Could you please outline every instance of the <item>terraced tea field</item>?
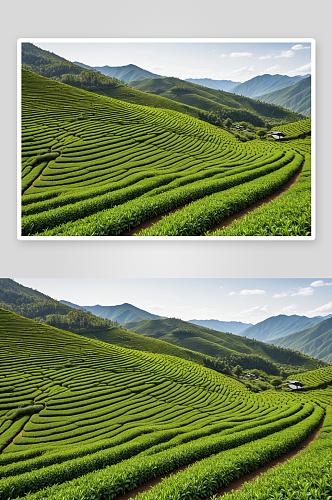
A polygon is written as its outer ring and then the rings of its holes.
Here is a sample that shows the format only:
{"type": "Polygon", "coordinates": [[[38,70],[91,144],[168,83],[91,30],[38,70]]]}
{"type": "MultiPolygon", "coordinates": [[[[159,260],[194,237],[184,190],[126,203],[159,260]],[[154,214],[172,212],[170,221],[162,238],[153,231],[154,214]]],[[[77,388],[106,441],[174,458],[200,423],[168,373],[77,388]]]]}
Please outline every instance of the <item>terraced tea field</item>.
{"type": "Polygon", "coordinates": [[[327,412],[323,429],[313,445],[316,463],[319,457],[320,467],[328,468],[332,401],[331,385],[323,390],[322,384],[332,383],[331,367],[302,374],[321,388],[300,394],[273,390],[257,393],[250,392],[242,382],[180,358],[127,349],[89,339],[41,324],[0,309],[0,356],[2,369],[0,376],[0,496],[2,500],[19,498],[32,499],[114,499],[144,483],[181,468],[179,472],[165,479],[143,494],[142,498],[166,499],[183,498],[206,498],[249,470],[253,470],[297,446],[316,429],[327,412]]]}
{"type": "MultiPolygon", "coordinates": [[[[310,128],[310,120],[286,125],[292,135],[301,138],[279,142],[256,140],[244,143],[238,141],[231,133],[190,116],[175,111],[132,104],[101,96],[59,83],[23,69],[22,77],[22,236],[120,236],[129,231],[140,236],[200,236],[228,216],[279,190],[302,169],[306,153],[310,153],[310,137],[302,137],[310,128]],[[138,226],[143,223],[149,228],[140,232],[138,226]]],[[[306,215],[307,227],[296,236],[306,236],[310,234],[311,219],[310,206],[306,215]]]]}

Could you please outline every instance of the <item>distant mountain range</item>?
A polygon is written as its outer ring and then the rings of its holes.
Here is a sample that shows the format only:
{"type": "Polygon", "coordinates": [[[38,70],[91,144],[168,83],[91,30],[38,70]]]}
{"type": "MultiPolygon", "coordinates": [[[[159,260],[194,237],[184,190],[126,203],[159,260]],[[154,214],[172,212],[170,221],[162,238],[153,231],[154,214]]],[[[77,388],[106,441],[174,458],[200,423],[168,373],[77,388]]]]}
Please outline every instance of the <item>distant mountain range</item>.
{"type": "Polygon", "coordinates": [[[327,319],[327,317],[318,316],[313,318],[305,317],[307,316],[291,315],[279,315],[270,317],[263,321],[249,327],[242,331],[241,331],[240,335],[244,336],[265,342],[268,342],[296,332],[299,332],[305,329],[310,328],[327,319]]]}
{"type": "Polygon", "coordinates": [[[248,97],[255,99],[259,99],[259,96],[279,90],[293,85],[301,80],[307,78],[309,75],[308,74],[303,76],[298,75],[293,77],[290,77],[286,75],[277,75],[263,74],[255,77],[245,82],[239,84],[233,87],[230,92],[248,97]]]}
{"type": "Polygon", "coordinates": [[[255,100],[232,93],[205,87],[174,77],[167,77],[163,78],[147,78],[143,80],[133,80],[128,83],[129,87],[142,91],[149,95],[153,94],[162,97],[202,110],[208,113],[212,112],[219,115],[223,119],[229,117],[234,121],[244,121],[259,127],[265,127],[268,120],[273,120],[274,125],[279,120],[290,122],[294,122],[303,119],[303,115],[297,114],[281,107],[255,100]]]}
{"type": "Polygon", "coordinates": [[[275,340],[270,342],[277,346],[299,351],[303,353],[320,359],[326,362],[332,362],[332,316],[312,327],[275,340]]]}
{"type": "Polygon", "coordinates": [[[220,321],[215,319],[205,320],[200,320],[192,319],[187,322],[198,325],[207,328],[222,332],[226,332],[234,334],[240,334],[244,330],[253,325],[249,323],[244,323],[236,321],[220,321]]]}
{"type": "Polygon", "coordinates": [[[204,78],[196,79],[192,78],[188,78],[184,80],[201,86],[202,86],[217,90],[221,90],[225,91],[230,92],[233,87],[239,84],[240,84],[240,82],[236,82],[229,80],[215,80],[208,78],[204,78]]]}
{"type": "Polygon", "coordinates": [[[134,80],[141,80],[147,78],[162,78],[162,75],[158,75],[141,68],[133,64],[117,67],[113,67],[105,65],[101,67],[97,66],[92,67],[82,63],[75,61],[74,64],[90,70],[92,69],[96,71],[101,73],[106,76],[116,78],[123,81],[128,82],[134,80]]]}
{"type": "MultiPolygon", "coordinates": [[[[222,358],[224,363],[228,363],[232,366],[239,364],[249,369],[257,368],[262,369],[268,373],[278,375],[280,368],[293,371],[298,368],[313,369],[322,366],[321,362],[299,353],[238,335],[218,331],[174,318],[164,318],[150,313],[127,303],[116,306],[87,306],[83,307],[67,301],[58,301],[37,291],[18,283],[11,279],[3,278],[0,282],[0,307],[30,318],[64,330],[71,331],[87,337],[124,347],[179,356],[197,361],[213,368],[212,358],[222,358]],[[121,322],[128,320],[122,327],[114,326],[114,321],[121,322]]],[[[323,335],[328,328],[316,329],[323,335]]],[[[232,324],[236,326],[236,322],[223,322],[227,325],[232,324]]],[[[327,356],[326,349],[323,354],[327,356]]],[[[331,343],[327,339],[326,344],[331,343]]]]}
{"type": "MultiPolygon", "coordinates": [[[[303,119],[302,115],[273,104],[260,102],[228,91],[210,88],[177,78],[161,76],[132,64],[120,67],[102,66],[92,67],[84,63],[79,62],[73,63],[51,52],[43,50],[31,43],[22,43],[22,67],[33,72],[45,77],[55,79],[63,83],[105,96],[136,104],[160,108],[172,109],[208,121],[211,112],[221,120],[229,118],[234,122],[244,121],[258,127],[267,127],[271,124],[275,125],[281,122],[294,122],[303,119]],[[126,84],[121,84],[120,80],[125,80],[126,84]]],[[[233,85],[237,86],[237,82],[228,81],[226,85],[233,85]]],[[[227,81],[210,80],[215,83],[227,81]]],[[[260,89],[261,94],[267,90],[260,89]]],[[[204,79],[205,83],[210,79],[204,79]]]]}
{"type": "Polygon", "coordinates": [[[126,303],[120,305],[110,306],[103,306],[99,305],[89,306],[80,306],[67,301],[61,300],[60,302],[73,308],[78,309],[82,309],[86,311],[90,312],[94,315],[101,318],[108,319],[115,322],[116,321],[120,324],[135,321],[133,322],[144,320],[157,319],[166,318],[163,316],[158,316],[138,308],[130,304],[126,303]]]}
{"type": "Polygon", "coordinates": [[[268,103],[279,105],[296,112],[307,115],[311,115],[311,77],[309,76],[290,86],[264,95],[258,96],[257,99],[268,103]]]}

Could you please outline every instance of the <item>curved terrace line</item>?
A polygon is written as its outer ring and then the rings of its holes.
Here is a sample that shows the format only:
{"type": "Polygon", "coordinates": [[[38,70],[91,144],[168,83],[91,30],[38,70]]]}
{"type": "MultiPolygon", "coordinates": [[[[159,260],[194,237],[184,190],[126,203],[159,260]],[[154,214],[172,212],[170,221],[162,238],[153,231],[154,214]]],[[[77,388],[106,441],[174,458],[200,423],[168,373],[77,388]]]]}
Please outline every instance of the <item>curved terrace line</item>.
{"type": "MultiPolygon", "coordinates": [[[[300,454],[305,449],[317,439],[324,422],[325,418],[324,416],[317,428],[303,441],[299,445],[289,452],[283,454],[264,465],[253,471],[240,477],[240,478],[233,481],[226,487],[220,489],[215,493],[220,498],[234,490],[236,491],[242,488],[245,483],[253,480],[261,474],[266,472],[275,467],[284,463],[300,454]]],[[[116,497],[116,500],[135,500],[139,494],[149,491],[153,487],[160,483],[164,479],[176,474],[187,469],[192,464],[189,464],[176,469],[169,473],[158,477],[140,485],[134,489],[120,496],[116,497]]],[[[204,499],[205,500],[211,500],[211,497],[204,499]]]]}
{"type": "MultiPolygon", "coordinates": [[[[300,177],[304,164],[304,160],[299,170],[279,189],[275,192],[257,201],[248,207],[225,218],[219,223],[213,226],[205,233],[200,236],[205,236],[218,229],[230,226],[235,220],[242,218],[249,213],[265,205],[278,198],[294,185],[300,177]]],[[[129,236],[140,235],[141,231],[151,227],[165,217],[185,208],[187,206],[193,202],[187,203],[189,204],[182,205],[160,215],[156,216],[121,234],[120,236],[129,236]]]]}
{"type": "MultiPolygon", "coordinates": [[[[283,454],[264,465],[260,467],[254,471],[248,473],[237,479],[233,481],[226,487],[219,489],[215,495],[218,496],[214,498],[221,498],[226,495],[234,491],[238,491],[243,487],[245,483],[253,481],[259,476],[278,466],[283,464],[299,455],[303,451],[316,440],[319,434],[324,423],[325,418],[324,416],[317,428],[301,443],[295,448],[289,452],[283,454]]],[[[211,497],[208,498],[203,500],[211,500],[211,497]]]]}
{"type": "Polygon", "coordinates": [[[293,186],[298,180],[302,172],[304,162],[303,162],[298,172],[293,175],[280,189],[273,193],[257,201],[252,205],[223,219],[221,222],[211,227],[206,233],[202,234],[202,236],[208,235],[217,230],[229,227],[236,220],[242,219],[246,215],[260,208],[265,205],[267,205],[272,201],[279,198],[281,196],[293,186]]]}

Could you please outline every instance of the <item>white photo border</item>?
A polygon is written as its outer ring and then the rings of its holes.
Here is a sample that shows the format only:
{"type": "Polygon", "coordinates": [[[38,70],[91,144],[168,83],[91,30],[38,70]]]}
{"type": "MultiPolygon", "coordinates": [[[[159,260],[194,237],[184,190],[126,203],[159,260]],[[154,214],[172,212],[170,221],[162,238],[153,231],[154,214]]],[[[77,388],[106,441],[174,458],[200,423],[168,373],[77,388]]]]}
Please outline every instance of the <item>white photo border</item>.
{"type": "Polygon", "coordinates": [[[252,240],[257,241],[261,240],[268,241],[308,241],[316,239],[316,116],[316,40],[312,38],[301,37],[295,38],[75,38],[18,38],[17,43],[17,240],[39,241],[56,240],[66,241],[70,240],[79,241],[118,241],[122,240],[133,241],[146,241],[150,240],[159,241],[188,241],[192,240],[199,241],[248,241],[252,240]],[[32,236],[22,236],[21,231],[21,123],[22,119],[21,106],[21,90],[22,86],[21,75],[22,43],[88,43],[94,43],[296,43],[311,43],[311,49],[311,174],[311,236],[210,236],[206,237],[198,236],[32,236]]]}

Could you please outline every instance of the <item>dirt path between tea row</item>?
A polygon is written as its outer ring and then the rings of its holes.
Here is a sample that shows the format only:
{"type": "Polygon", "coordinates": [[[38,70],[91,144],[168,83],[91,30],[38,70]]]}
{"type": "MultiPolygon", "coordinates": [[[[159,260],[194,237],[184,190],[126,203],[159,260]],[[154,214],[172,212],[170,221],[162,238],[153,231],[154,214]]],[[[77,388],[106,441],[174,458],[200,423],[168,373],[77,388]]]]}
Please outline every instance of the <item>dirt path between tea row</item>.
{"type": "MultiPolygon", "coordinates": [[[[289,452],[282,454],[277,458],[272,460],[265,465],[260,467],[252,472],[248,473],[233,481],[226,487],[220,489],[215,493],[220,498],[224,495],[231,492],[232,490],[236,491],[241,489],[244,484],[255,479],[260,475],[272,469],[277,466],[282,464],[295,457],[315,441],[319,434],[323,425],[324,417],[317,428],[303,441],[296,447],[289,452]]],[[[116,497],[116,500],[126,500],[135,499],[139,493],[143,493],[148,491],[153,487],[160,483],[164,479],[176,474],[187,469],[190,464],[188,464],[172,471],[172,472],[158,477],[140,485],[136,488],[120,496],[116,497]]],[[[207,498],[206,500],[211,500],[211,498],[207,498]]]]}
{"type": "MultiPolygon", "coordinates": [[[[250,206],[223,219],[217,224],[213,226],[208,230],[208,234],[224,227],[229,227],[234,221],[242,218],[249,213],[265,205],[278,198],[294,185],[297,181],[301,174],[304,162],[303,163],[298,172],[291,177],[280,189],[269,195],[259,200],[250,206]]],[[[154,217],[123,233],[119,236],[132,236],[135,234],[139,235],[141,231],[151,227],[165,217],[185,208],[189,203],[175,208],[175,209],[154,217]]],[[[205,234],[201,234],[200,236],[205,236],[205,234]]]]}
{"type": "Polygon", "coordinates": [[[246,215],[254,211],[263,206],[268,204],[272,201],[279,198],[281,196],[296,183],[300,176],[303,168],[303,163],[299,171],[291,177],[287,183],[283,185],[280,189],[272,194],[265,197],[259,200],[250,206],[232,215],[225,218],[217,224],[211,227],[206,234],[210,234],[216,230],[225,228],[231,226],[234,221],[241,219],[246,215]]]}

